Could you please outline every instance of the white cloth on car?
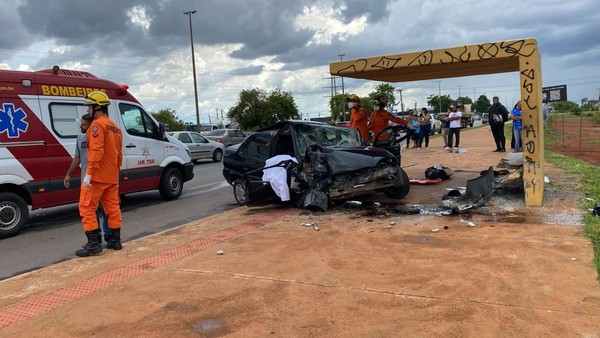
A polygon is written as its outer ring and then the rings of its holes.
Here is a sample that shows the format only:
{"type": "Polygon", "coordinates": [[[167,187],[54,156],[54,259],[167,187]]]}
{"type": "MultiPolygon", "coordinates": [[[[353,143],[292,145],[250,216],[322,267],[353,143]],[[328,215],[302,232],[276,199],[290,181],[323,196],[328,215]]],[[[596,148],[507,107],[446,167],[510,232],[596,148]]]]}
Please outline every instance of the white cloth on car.
{"type": "MultiPolygon", "coordinates": [[[[263,170],[262,180],[269,182],[274,192],[279,196],[282,201],[290,201],[290,194],[289,187],[287,183],[287,170],[283,167],[279,166],[263,170]]],[[[298,163],[297,159],[291,156],[287,155],[277,155],[266,160],[266,167],[278,164],[283,161],[292,160],[296,163],[298,163]]]]}

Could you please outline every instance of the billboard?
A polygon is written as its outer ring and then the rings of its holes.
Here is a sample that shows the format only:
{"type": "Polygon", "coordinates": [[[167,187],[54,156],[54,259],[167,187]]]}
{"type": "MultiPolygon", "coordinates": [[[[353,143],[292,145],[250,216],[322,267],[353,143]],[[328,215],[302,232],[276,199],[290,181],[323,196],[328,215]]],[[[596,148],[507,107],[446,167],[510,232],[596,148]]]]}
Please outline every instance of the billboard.
{"type": "Polygon", "coordinates": [[[542,101],[545,103],[561,101],[567,101],[567,86],[565,85],[558,85],[560,86],[547,87],[543,87],[542,90],[542,101]]]}

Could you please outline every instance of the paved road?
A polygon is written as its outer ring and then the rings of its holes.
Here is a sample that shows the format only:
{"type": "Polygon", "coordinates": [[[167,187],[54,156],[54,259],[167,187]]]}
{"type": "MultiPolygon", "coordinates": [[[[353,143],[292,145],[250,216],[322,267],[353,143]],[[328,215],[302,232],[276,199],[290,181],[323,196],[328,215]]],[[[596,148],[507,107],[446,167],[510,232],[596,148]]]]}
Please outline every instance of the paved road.
{"type": "MultiPolygon", "coordinates": [[[[222,163],[201,162],[194,167],[195,178],[184,185],[184,191],[179,199],[168,202],[162,199],[157,191],[152,191],[126,195],[122,203],[123,224],[122,239],[126,241],[158,232],[232,208],[236,207],[231,188],[224,180],[222,174],[222,163]]],[[[37,210],[32,213],[28,227],[18,236],[0,240],[0,280],[74,257],[74,253],[86,240],[81,226],[77,203],[59,207],[37,210]]]]}

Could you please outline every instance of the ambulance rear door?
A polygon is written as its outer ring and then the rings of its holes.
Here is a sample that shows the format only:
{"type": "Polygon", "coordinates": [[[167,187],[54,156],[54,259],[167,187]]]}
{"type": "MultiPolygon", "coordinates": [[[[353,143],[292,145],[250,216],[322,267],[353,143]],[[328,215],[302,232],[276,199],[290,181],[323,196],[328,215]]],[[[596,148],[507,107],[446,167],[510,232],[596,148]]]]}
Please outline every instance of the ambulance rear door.
{"type": "Polygon", "coordinates": [[[122,194],[140,191],[157,189],[159,185],[162,169],[160,165],[165,156],[164,142],[160,139],[158,126],[150,116],[140,105],[130,102],[117,101],[116,107],[118,111],[118,116],[112,120],[120,125],[122,131],[123,141],[123,153],[122,178],[120,190],[122,194]]]}

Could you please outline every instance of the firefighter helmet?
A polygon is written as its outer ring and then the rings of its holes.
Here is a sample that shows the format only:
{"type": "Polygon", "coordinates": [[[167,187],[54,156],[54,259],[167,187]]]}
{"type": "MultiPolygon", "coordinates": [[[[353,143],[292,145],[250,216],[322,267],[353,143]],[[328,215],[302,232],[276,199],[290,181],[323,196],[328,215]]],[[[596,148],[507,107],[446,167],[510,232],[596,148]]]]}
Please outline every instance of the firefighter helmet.
{"type": "Polygon", "coordinates": [[[360,98],[357,95],[353,94],[349,94],[347,98],[346,97],[346,101],[349,101],[360,102],[360,98]]]}
{"type": "Polygon", "coordinates": [[[384,96],[379,96],[375,98],[372,100],[373,105],[378,105],[382,108],[387,106],[387,98],[384,96]]]}
{"type": "Polygon", "coordinates": [[[105,93],[101,91],[93,91],[95,92],[88,93],[84,98],[84,104],[87,105],[92,105],[107,106],[110,104],[110,100],[106,93],[105,93]]]}

